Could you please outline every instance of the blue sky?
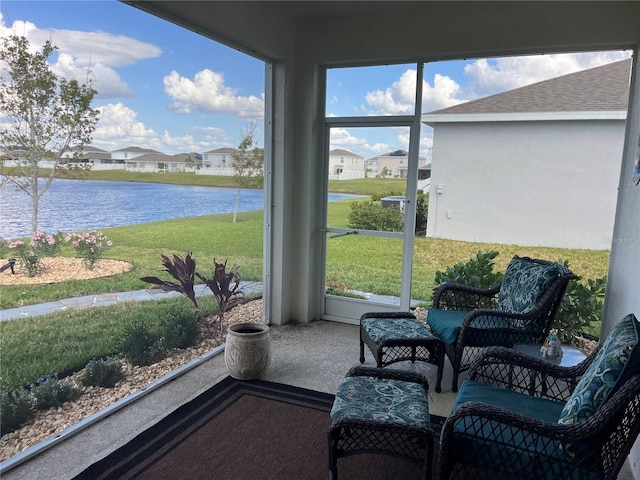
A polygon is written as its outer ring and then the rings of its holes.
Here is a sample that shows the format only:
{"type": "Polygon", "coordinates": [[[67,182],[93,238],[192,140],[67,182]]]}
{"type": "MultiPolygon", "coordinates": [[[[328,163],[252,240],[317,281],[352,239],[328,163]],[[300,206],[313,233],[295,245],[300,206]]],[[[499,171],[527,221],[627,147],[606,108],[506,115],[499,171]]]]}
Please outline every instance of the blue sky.
{"type": "MultiPolygon", "coordinates": [[[[222,147],[234,147],[250,124],[257,122],[261,131],[264,108],[264,63],[251,57],[116,1],[24,1],[3,0],[0,4],[0,35],[25,35],[36,49],[49,39],[60,49],[52,59],[52,69],[61,76],[83,80],[88,66],[98,94],[93,106],[101,110],[101,117],[93,136],[93,145],[110,151],[134,145],[172,154],[191,151],[202,152],[222,147]]],[[[586,53],[440,62],[425,65],[423,113],[628,57],[631,52],[586,53]]],[[[415,86],[415,65],[390,66],[331,70],[328,75],[327,114],[340,116],[405,114],[413,112],[413,90],[415,86]]],[[[367,158],[408,146],[407,129],[337,129],[332,132],[331,147],[347,149],[367,158]]],[[[422,154],[426,155],[431,142],[431,130],[425,127],[421,139],[422,154]]]]}

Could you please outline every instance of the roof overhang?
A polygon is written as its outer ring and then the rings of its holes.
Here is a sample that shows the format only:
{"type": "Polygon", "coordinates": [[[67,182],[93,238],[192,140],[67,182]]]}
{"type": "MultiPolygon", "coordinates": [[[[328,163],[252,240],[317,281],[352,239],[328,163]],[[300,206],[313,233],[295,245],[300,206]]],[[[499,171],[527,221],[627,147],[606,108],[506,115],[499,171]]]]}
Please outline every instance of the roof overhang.
{"type": "Polygon", "coordinates": [[[632,48],[640,44],[640,2],[626,1],[429,1],[208,1],[172,0],[121,0],[140,9],[264,60],[290,59],[294,55],[307,61],[328,66],[366,65],[479,57],[632,48]]]}
{"type": "Polygon", "coordinates": [[[445,123],[467,123],[490,122],[529,122],[552,121],[578,121],[613,120],[622,121],[626,120],[627,115],[627,111],[574,111],[572,112],[525,112],[503,113],[476,113],[472,114],[468,113],[452,114],[422,114],[421,119],[422,123],[432,126],[436,124],[445,123]]]}

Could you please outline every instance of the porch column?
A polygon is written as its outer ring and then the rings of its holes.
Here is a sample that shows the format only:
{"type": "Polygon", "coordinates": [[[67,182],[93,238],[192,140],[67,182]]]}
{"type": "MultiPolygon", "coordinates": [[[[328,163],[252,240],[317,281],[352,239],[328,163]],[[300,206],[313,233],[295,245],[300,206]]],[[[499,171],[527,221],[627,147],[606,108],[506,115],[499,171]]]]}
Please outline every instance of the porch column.
{"type": "MultiPolygon", "coordinates": [[[[640,47],[636,46],[633,60],[628,113],[616,213],[611,250],[602,326],[601,338],[607,335],[626,314],[633,313],[640,319],[640,236],[640,185],[634,185],[632,178],[634,165],[639,154],[640,144],[640,70],[638,55],[640,47]]],[[[635,444],[628,458],[635,479],[640,479],[640,438],[635,444]]]]}
{"type": "Polygon", "coordinates": [[[606,336],[617,323],[628,313],[633,313],[640,318],[640,297],[638,293],[640,286],[640,186],[633,183],[633,169],[638,154],[640,131],[640,91],[638,49],[637,47],[633,60],[628,113],[618,193],[617,205],[611,250],[601,336],[606,336]]]}

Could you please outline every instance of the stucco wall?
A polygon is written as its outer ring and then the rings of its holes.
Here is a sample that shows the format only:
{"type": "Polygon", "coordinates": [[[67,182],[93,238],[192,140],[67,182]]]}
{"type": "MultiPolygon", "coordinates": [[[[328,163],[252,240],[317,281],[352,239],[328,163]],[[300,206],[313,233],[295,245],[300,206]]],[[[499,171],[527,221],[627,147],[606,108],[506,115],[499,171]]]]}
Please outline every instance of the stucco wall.
{"type": "Polygon", "coordinates": [[[438,124],[434,130],[432,174],[427,236],[472,241],[516,244],[526,246],[549,246],[569,248],[609,249],[611,245],[624,137],[624,121],[582,121],[550,122],[501,122],[438,124]]]}

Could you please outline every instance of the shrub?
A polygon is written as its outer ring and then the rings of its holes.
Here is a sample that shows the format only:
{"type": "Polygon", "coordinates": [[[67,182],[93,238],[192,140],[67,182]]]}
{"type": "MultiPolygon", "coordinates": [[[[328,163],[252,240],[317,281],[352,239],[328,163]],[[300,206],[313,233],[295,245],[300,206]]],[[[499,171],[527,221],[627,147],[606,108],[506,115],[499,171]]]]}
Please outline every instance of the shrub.
{"type": "Polygon", "coordinates": [[[398,191],[387,191],[389,192],[384,192],[371,195],[371,200],[374,201],[379,201],[383,198],[390,196],[404,196],[405,194],[404,192],[398,191]]]}
{"type": "Polygon", "coordinates": [[[120,344],[120,350],[128,359],[133,365],[143,366],[151,364],[164,357],[164,350],[161,337],[155,332],[150,329],[144,322],[138,321],[134,321],[125,326],[120,344]]]}
{"type": "Polygon", "coordinates": [[[34,405],[31,398],[27,390],[22,388],[10,391],[3,390],[0,394],[0,431],[4,434],[15,430],[32,417],[34,405]]]}
{"type": "Polygon", "coordinates": [[[50,235],[52,234],[47,234],[41,231],[36,231],[32,236],[30,243],[31,248],[41,257],[54,257],[57,253],[59,249],[59,239],[62,234],[50,235]]]}
{"type": "Polygon", "coordinates": [[[7,246],[13,251],[12,255],[16,257],[24,269],[26,270],[29,277],[33,277],[42,272],[44,268],[41,262],[41,259],[37,252],[30,246],[19,240],[11,241],[7,246]]]}
{"type": "Polygon", "coordinates": [[[86,386],[96,386],[108,388],[114,387],[125,376],[122,369],[122,364],[119,360],[113,359],[102,359],[98,360],[90,361],[86,366],[80,378],[81,383],[86,386]]]}
{"type": "MultiPolygon", "coordinates": [[[[579,336],[594,322],[602,321],[603,304],[607,280],[607,276],[594,279],[587,279],[583,284],[580,279],[570,281],[555,319],[553,328],[557,329],[560,340],[565,343],[571,343],[575,336],[579,336]]],[[[569,268],[569,262],[561,260],[557,261],[569,268]]]]}
{"type": "Polygon", "coordinates": [[[11,242],[11,240],[7,238],[1,238],[0,241],[0,258],[5,259],[7,259],[10,255],[10,250],[9,245],[11,242]]]}
{"type": "Polygon", "coordinates": [[[435,276],[435,280],[436,290],[442,283],[454,283],[467,285],[479,288],[489,288],[497,284],[503,278],[503,273],[499,272],[495,273],[493,271],[495,264],[494,260],[500,253],[496,251],[483,252],[479,250],[476,255],[470,259],[465,263],[459,262],[452,266],[447,267],[444,271],[436,271],[435,276]]]}
{"type": "Polygon", "coordinates": [[[83,260],[83,262],[88,269],[92,269],[95,263],[102,258],[104,253],[112,244],[101,231],[93,230],[93,231],[82,233],[70,233],[63,238],[74,247],[77,253],[83,260]]]}
{"type": "Polygon", "coordinates": [[[404,219],[403,214],[400,209],[394,206],[383,208],[380,202],[370,201],[357,201],[351,203],[351,211],[348,217],[348,227],[357,229],[401,232],[404,227],[404,219]]]}
{"type": "Polygon", "coordinates": [[[419,190],[417,195],[416,206],[416,215],[415,232],[426,230],[427,226],[428,216],[429,198],[429,194],[424,194],[422,190],[419,190]]]}
{"type": "Polygon", "coordinates": [[[160,320],[160,329],[164,347],[168,350],[177,348],[182,349],[190,347],[196,342],[199,332],[199,319],[188,310],[177,304],[171,304],[164,313],[160,320]]]}
{"type": "Polygon", "coordinates": [[[35,384],[31,386],[31,390],[36,408],[39,410],[44,410],[61,406],[66,402],[75,400],[80,397],[82,393],[81,389],[77,388],[69,381],[61,381],[51,375],[40,380],[35,384]]]}

